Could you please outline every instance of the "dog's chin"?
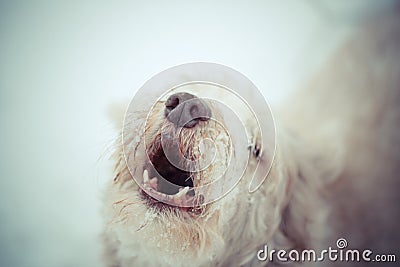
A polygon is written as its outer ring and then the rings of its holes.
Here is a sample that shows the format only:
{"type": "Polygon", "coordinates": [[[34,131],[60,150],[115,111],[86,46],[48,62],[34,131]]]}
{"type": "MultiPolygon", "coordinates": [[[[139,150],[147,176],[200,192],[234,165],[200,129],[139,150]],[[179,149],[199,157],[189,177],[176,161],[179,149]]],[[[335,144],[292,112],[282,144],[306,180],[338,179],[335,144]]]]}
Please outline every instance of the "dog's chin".
{"type": "MultiPolygon", "coordinates": [[[[152,177],[152,172],[144,167],[143,176],[143,183],[139,186],[135,185],[136,192],[129,193],[137,196],[138,202],[131,206],[130,225],[134,226],[136,236],[141,240],[146,240],[146,244],[142,244],[143,247],[157,255],[157,259],[163,259],[163,264],[167,263],[172,266],[183,266],[181,262],[185,262],[189,265],[194,262],[198,265],[202,265],[213,257],[223,247],[223,242],[222,233],[217,229],[220,229],[221,219],[220,213],[223,208],[225,201],[221,201],[207,204],[202,203],[203,199],[201,195],[197,193],[195,184],[190,189],[181,185],[183,189],[179,190],[178,193],[162,191],[165,187],[162,180],[157,177],[149,178],[152,177]],[[198,255],[210,255],[207,257],[201,257],[198,255]]],[[[178,176],[182,174],[171,172],[171,175],[178,176]]],[[[168,181],[173,179],[167,176],[164,180],[168,181]]],[[[146,162],[145,166],[151,163],[146,162]]]]}

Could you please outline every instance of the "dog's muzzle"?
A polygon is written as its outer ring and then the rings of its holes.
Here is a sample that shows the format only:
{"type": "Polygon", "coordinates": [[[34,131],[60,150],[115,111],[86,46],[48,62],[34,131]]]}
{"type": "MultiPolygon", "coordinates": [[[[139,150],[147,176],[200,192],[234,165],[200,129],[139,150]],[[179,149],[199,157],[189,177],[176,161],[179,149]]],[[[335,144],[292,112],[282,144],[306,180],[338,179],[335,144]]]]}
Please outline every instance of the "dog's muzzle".
{"type": "MultiPolygon", "coordinates": [[[[185,139],[184,135],[188,135],[188,131],[195,133],[198,127],[203,127],[206,125],[200,123],[201,121],[205,122],[210,120],[212,116],[212,112],[206,101],[194,95],[183,92],[171,94],[165,103],[164,115],[167,122],[173,125],[173,127],[162,128],[157,136],[150,144],[147,151],[148,153],[149,161],[145,166],[143,173],[143,187],[147,195],[168,204],[173,204],[177,206],[194,207],[202,204],[204,197],[196,192],[194,181],[194,177],[199,158],[187,151],[182,151],[182,138],[185,139]],[[182,135],[183,131],[187,132],[182,135]]],[[[155,202],[158,207],[161,202],[155,202]]],[[[194,146],[194,143],[189,144],[194,146]]]]}

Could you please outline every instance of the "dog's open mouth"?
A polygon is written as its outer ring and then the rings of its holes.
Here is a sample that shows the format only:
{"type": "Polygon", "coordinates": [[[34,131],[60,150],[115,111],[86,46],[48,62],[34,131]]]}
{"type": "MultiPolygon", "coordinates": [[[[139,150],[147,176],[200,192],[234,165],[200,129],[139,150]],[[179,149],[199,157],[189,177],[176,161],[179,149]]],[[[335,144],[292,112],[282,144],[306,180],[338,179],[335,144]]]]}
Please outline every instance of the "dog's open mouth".
{"type": "Polygon", "coordinates": [[[204,202],[204,196],[196,191],[196,187],[202,186],[206,183],[206,179],[200,178],[201,174],[198,170],[201,163],[199,146],[193,141],[201,130],[201,126],[195,129],[178,129],[166,122],[161,131],[147,147],[147,153],[149,161],[145,163],[143,174],[143,193],[151,203],[158,203],[164,205],[177,206],[183,208],[191,208],[201,206],[204,202]]]}
{"type": "Polygon", "coordinates": [[[161,148],[155,154],[149,154],[151,161],[144,170],[143,175],[143,185],[144,193],[155,200],[168,204],[185,207],[192,206],[190,207],[201,205],[201,196],[196,196],[194,185],[194,174],[178,168],[169,162],[161,148]]]}
{"type": "Polygon", "coordinates": [[[202,100],[193,95],[186,93],[178,93],[170,96],[165,104],[163,117],[160,124],[149,124],[146,132],[150,133],[148,142],[145,146],[146,152],[149,160],[144,164],[142,188],[143,190],[143,195],[153,203],[160,203],[163,205],[177,206],[183,208],[191,208],[203,205],[204,201],[204,195],[200,192],[199,187],[208,183],[211,176],[205,177],[203,170],[206,162],[210,160],[210,156],[216,153],[211,149],[215,147],[208,142],[200,142],[205,138],[214,139],[218,134],[214,124],[210,126],[211,111],[208,105],[202,100]]]}

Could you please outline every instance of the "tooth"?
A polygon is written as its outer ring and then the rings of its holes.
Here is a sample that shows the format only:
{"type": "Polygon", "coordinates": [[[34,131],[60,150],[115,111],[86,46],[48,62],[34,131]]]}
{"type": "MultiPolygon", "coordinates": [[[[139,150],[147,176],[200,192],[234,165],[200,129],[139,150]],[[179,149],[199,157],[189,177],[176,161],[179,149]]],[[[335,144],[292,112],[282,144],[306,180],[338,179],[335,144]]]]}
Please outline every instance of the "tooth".
{"type": "Polygon", "coordinates": [[[158,181],[156,177],[152,178],[149,182],[150,186],[154,189],[157,190],[157,181],[158,181]]]}
{"type": "Polygon", "coordinates": [[[143,173],[143,181],[144,183],[148,183],[149,181],[148,171],[145,169],[143,173]]]}
{"type": "Polygon", "coordinates": [[[187,195],[185,194],[189,191],[189,187],[185,187],[185,188],[181,190],[176,194],[173,196],[176,198],[180,198],[185,195],[187,195]]]}

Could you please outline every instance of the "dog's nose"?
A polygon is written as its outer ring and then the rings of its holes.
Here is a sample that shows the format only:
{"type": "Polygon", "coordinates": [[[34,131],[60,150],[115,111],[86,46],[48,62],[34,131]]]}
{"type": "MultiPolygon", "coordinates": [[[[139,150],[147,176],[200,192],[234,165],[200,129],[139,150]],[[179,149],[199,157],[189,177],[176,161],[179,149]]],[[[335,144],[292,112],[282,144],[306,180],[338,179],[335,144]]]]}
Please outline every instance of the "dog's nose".
{"type": "Polygon", "coordinates": [[[187,93],[176,93],[169,97],[165,104],[165,116],[170,122],[174,123],[176,127],[180,127],[191,128],[198,124],[199,121],[204,121],[208,120],[211,116],[211,110],[204,101],[191,94],[187,93]]]}

